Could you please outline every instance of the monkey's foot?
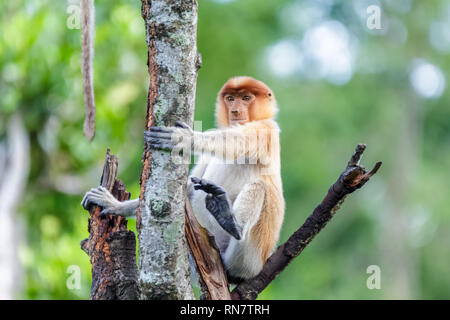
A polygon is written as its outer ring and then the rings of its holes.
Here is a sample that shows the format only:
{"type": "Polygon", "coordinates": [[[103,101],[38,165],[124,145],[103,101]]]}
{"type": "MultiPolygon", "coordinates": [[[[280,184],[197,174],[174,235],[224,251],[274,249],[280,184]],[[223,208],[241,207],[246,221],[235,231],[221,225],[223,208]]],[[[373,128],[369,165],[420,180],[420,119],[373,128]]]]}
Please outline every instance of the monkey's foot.
{"type": "Polygon", "coordinates": [[[207,193],[205,200],[207,210],[211,213],[222,228],[231,235],[238,240],[240,240],[242,236],[242,231],[236,220],[236,219],[231,209],[230,203],[226,194],[226,191],[221,187],[207,180],[194,177],[192,177],[191,180],[194,184],[194,190],[202,190],[207,193]]]}

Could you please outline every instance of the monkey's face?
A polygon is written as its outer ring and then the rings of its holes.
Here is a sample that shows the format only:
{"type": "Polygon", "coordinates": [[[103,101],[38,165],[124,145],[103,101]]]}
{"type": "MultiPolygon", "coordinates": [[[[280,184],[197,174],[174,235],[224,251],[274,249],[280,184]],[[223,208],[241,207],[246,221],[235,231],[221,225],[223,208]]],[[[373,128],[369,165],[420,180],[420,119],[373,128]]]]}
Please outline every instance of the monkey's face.
{"type": "Polygon", "coordinates": [[[228,93],[223,96],[224,103],[227,109],[228,113],[229,125],[240,124],[244,124],[250,121],[250,114],[249,110],[255,100],[255,95],[250,92],[246,91],[241,91],[243,92],[228,93]]]}
{"type": "Polygon", "coordinates": [[[219,127],[223,128],[237,124],[244,124],[252,121],[256,121],[268,119],[273,119],[277,111],[277,107],[275,99],[271,90],[262,82],[246,76],[241,76],[229,79],[220,90],[217,97],[216,110],[216,120],[219,127]]]}

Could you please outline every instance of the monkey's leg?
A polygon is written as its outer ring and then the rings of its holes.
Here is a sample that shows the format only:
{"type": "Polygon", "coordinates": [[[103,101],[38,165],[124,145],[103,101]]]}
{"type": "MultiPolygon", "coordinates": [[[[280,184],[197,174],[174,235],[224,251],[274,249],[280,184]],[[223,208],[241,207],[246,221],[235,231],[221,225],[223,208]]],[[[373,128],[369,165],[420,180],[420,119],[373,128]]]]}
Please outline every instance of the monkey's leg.
{"type": "Polygon", "coordinates": [[[247,238],[247,234],[252,228],[256,224],[260,217],[264,201],[266,190],[265,183],[261,180],[259,180],[254,182],[246,184],[238,195],[233,205],[233,212],[236,218],[238,223],[242,229],[243,235],[243,239],[247,238]]]}
{"type": "Polygon", "coordinates": [[[97,188],[93,188],[86,193],[81,203],[81,204],[87,211],[91,205],[97,205],[103,208],[99,214],[115,214],[127,217],[135,218],[139,202],[139,199],[129,200],[121,202],[116,199],[106,188],[100,186],[97,188]]]}
{"type": "Polygon", "coordinates": [[[228,198],[224,189],[207,180],[194,177],[192,177],[191,180],[194,184],[194,190],[201,190],[206,191],[207,195],[205,199],[205,204],[207,209],[214,217],[218,223],[222,228],[236,239],[240,240],[242,235],[242,231],[232,211],[229,199],[228,198]]]}
{"type": "MultiPolygon", "coordinates": [[[[261,256],[260,244],[252,240],[250,232],[260,218],[263,207],[266,190],[264,181],[257,181],[245,185],[237,197],[233,205],[233,211],[240,227],[242,228],[242,238],[239,242],[235,239],[231,238],[227,248],[222,255],[223,262],[228,274],[233,277],[246,279],[254,276],[259,273],[263,265],[263,260],[261,256]]],[[[272,226],[267,226],[268,230],[272,226]]]]}

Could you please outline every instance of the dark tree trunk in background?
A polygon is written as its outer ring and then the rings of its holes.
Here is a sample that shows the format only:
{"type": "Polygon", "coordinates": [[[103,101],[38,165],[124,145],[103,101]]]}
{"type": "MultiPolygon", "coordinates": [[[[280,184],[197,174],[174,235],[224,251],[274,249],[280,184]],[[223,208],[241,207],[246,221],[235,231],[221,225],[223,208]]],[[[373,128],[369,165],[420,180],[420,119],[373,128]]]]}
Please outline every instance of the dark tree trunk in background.
{"type": "MultiPolygon", "coordinates": [[[[127,220],[123,217],[112,215],[99,215],[100,207],[94,205],[90,210],[90,216],[88,228],[90,236],[81,242],[82,249],[89,255],[92,266],[92,277],[91,300],[122,300],[137,299],[137,275],[136,252],[136,241],[134,232],[127,230],[127,220]]],[[[110,153],[108,149],[100,185],[107,189],[120,201],[129,200],[130,194],[126,191],[122,182],[117,180],[118,158],[110,153]]]]}
{"type": "MultiPolygon", "coordinates": [[[[154,150],[144,152],[141,182],[140,203],[137,215],[137,225],[139,232],[139,283],[141,299],[193,299],[194,295],[190,282],[190,270],[188,256],[188,248],[185,236],[185,206],[188,164],[177,164],[172,161],[170,152],[154,150]]],[[[196,0],[142,0],[142,15],[145,22],[148,48],[148,68],[150,76],[146,123],[146,129],[153,125],[164,126],[173,126],[178,119],[192,126],[194,109],[198,63],[198,56],[196,42],[198,9],[196,0]]]]}

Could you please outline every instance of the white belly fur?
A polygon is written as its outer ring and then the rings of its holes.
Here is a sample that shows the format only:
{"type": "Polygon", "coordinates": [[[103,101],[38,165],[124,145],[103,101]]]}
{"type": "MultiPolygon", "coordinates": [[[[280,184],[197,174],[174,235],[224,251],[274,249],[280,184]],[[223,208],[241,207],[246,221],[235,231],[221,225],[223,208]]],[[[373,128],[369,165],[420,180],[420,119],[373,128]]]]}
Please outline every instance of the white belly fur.
{"type": "MultiPolygon", "coordinates": [[[[208,180],[224,188],[232,204],[245,184],[253,182],[258,179],[258,168],[256,165],[244,164],[240,165],[224,163],[221,159],[213,158],[209,158],[207,166],[201,178],[208,180]]],[[[195,215],[200,224],[208,230],[215,238],[217,244],[222,254],[224,254],[230,239],[230,235],[224,231],[211,214],[205,207],[205,200],[206,192],[199,190],[194,190],[190,200],[195,215]]]]}

